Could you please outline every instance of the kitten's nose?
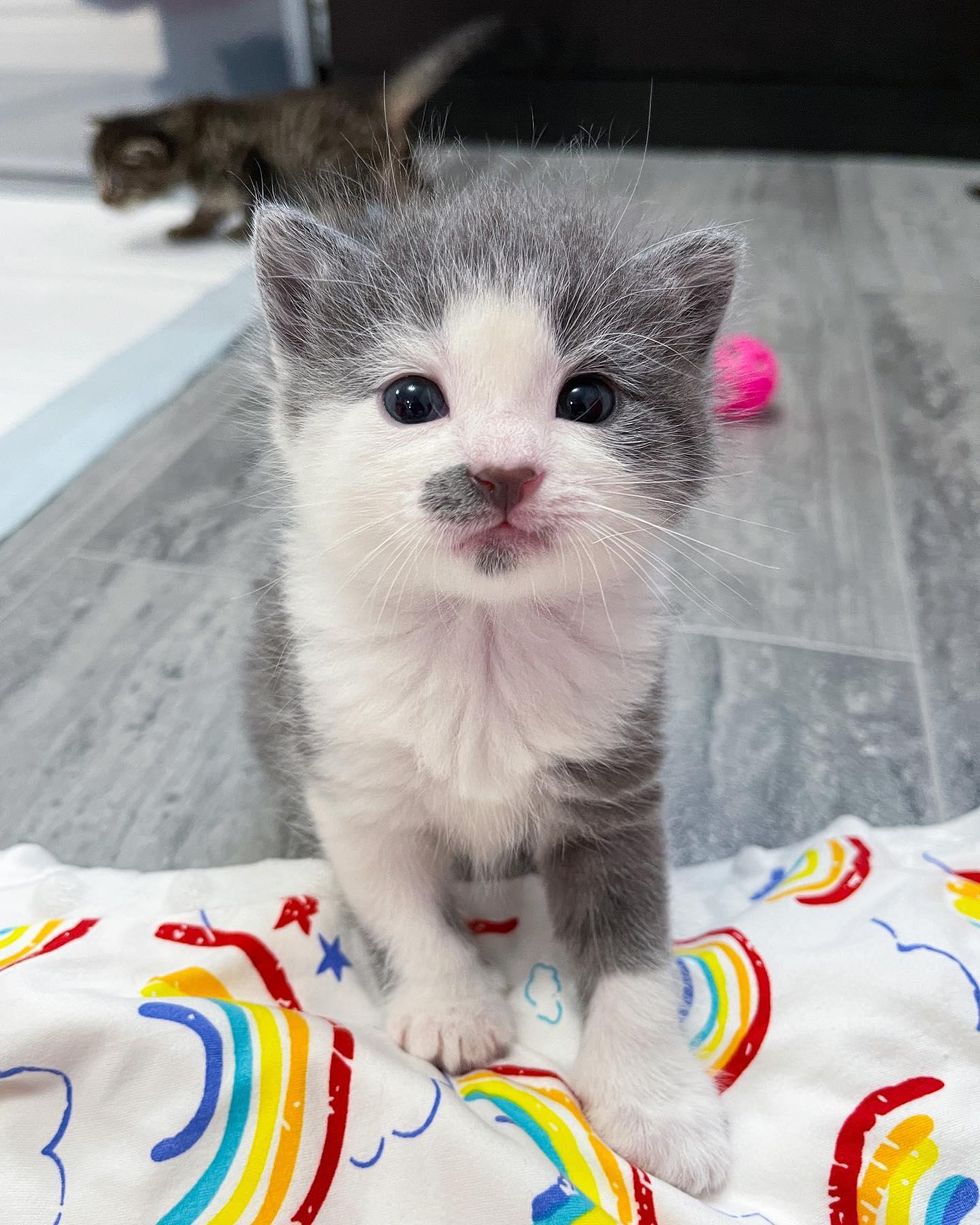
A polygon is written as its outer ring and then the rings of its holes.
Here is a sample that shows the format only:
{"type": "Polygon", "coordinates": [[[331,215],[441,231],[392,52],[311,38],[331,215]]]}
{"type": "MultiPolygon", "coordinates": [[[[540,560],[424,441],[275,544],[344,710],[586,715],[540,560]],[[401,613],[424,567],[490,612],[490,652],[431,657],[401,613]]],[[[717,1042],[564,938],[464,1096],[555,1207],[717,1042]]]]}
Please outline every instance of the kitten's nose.
{"type": "Polygon", "coordinates": [[[528,465],[511,468],[489,467],[470,474],[472,480],[481,489],[488,501],[501,510],[506,518],[512,509],[537,488],[544,475],[528,465]]]}

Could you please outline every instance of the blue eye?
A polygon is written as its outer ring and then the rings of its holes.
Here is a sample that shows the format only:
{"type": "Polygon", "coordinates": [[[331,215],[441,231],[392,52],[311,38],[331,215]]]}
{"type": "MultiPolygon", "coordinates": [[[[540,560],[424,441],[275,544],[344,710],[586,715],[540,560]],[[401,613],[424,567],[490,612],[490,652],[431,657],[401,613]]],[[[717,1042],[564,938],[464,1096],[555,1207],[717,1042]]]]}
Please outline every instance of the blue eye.
{"type": "Polygon", "coordinates": [[[601,423],[608,419],[614,410],[616,401],[613,389],[602,379],[595,375],[583,374],[569,379],[559,393],[556,409],[556,417],[575,422],[592,425],[601,423]]]}
{"type": "Polygon", "coordinates": [[[448,416],[449,410],[441,391],[435,383],[419,375],[407,375],[393,382],[383,391],[383,401],[386,411],[394,420],[406,425],[430,422],[448,416]]]}

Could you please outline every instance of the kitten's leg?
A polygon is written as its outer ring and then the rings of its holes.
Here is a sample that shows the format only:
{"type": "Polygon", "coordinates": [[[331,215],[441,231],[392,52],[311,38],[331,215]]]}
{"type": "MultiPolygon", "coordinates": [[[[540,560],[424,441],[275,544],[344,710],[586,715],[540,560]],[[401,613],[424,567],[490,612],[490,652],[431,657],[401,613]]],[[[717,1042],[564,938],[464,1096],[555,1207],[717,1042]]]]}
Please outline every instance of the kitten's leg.
{"type": "Polygon", "coordinates": [[[730,1156],[726,1124],[715,1087],[688,1047],[679,1023],[677,978],[669,943],[666,845],[656,813],[624,825],[613,811],[596,811],[590,827],[601,832],[601,838],[572,840],[554,849],[540,864],[557,933],[575,959],[587,1012],[573,1082],[598,1133],[630,1162],[695,1195],[717,1188],[726,1178],[730,1156]]]}
{"type": "Polygon", "coordinates": [[[184,241],[207,237],[212,234],[217,225],[228,215],[226,210],[211,203],[206,198],[201,200],[194,214],[188,222],[180,226],[173,227],[167,231],[167,237],[174,241],[184,241]]]}
{"type": "Polygon", "coordinates": [[[480,960],[474,946],[447,918],[449,864],[429,838],[403,826],[406,798],[399,796],[399,812],[378,812],[376,791],[366,803],[372,811],[356,811],[356,800],[343,812],[315,784],[307,790],[307,801],[333,871],[350,907],[383,954],[393,982],[387,1004],[387,1027],[393,1039],[409,1053],[438,1064],[452,1075],[490,1061],[504,1049],[512,1037],[512,1015],[490,970],[480,960]]]}

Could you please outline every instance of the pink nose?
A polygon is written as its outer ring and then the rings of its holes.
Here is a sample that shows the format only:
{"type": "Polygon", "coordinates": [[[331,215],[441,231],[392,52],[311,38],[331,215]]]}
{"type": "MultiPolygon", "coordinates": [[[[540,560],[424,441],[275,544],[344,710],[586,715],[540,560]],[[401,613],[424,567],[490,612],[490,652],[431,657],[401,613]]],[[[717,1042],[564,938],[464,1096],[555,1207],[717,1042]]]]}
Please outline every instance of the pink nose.
{"type": "Polygon", "coordinates": [[[506,520],[512,509],[537,488],[543,478],[543,474],[528,466],[522,466],[511,468],[489,467],[476,472],[470,472],[471,478],[483,492],[488,501],[502,511],[506,520]]]}

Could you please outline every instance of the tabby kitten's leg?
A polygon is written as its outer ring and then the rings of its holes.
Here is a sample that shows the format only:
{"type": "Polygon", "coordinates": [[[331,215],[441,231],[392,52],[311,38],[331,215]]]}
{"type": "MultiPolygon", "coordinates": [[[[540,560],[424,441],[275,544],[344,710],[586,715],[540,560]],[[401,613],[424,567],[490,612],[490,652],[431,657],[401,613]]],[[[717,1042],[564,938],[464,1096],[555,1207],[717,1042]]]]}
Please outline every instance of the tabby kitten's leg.
{"type": "Polygon", "coordinates": [[[172,228],[167,231],[167,237],[174,241],[184,241],[193,240],[210,236],[218,225],[227,215],[227,210],[212,203],[206,198],[201,200],[194,214],[187,223],[172,228]]]}
{"type": "Polygon", "coordinates": [[[544,879],[557,934],[573,956],[587,1009],[580,1049],[573,1072],[573,1083],[598,1134],[630,1162],[690,1193],[702,1194],[717,1188],[727,1176],[730,1142],[715,1086],[689,1050],[678,1019],[678,984],[669,942],[667,866],[664,835],[656,812],[623,823],[611,804],[606,811],[596,811],[587,827],[600,832],[558,844],[538,865],[544,879]]]}

